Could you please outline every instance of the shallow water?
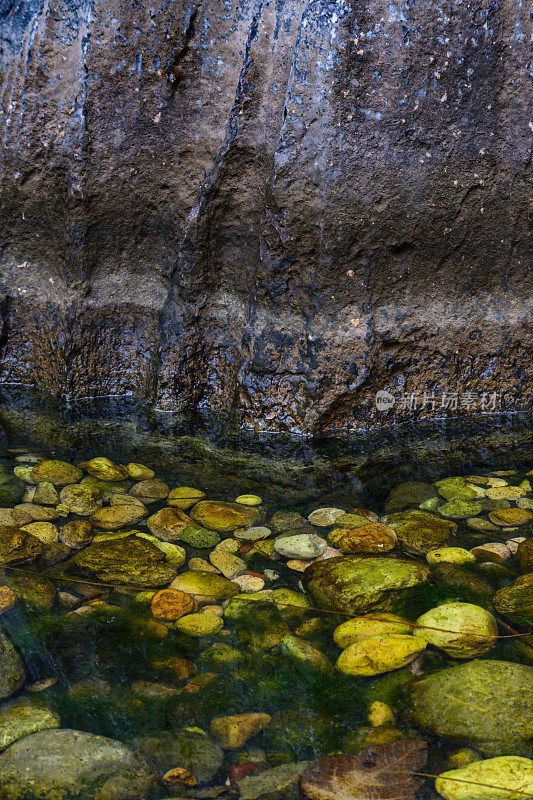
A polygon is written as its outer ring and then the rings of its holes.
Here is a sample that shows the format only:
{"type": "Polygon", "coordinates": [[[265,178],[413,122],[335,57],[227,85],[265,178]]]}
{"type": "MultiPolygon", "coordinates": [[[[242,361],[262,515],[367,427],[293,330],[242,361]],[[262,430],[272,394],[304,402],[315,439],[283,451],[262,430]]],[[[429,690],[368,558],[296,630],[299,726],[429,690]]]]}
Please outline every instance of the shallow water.
{"type": "MultiPolygon", "coordinates": [[[[220,632],[202,636],[190,636],[177,629],[175,621],[154,618],[150,595],[166,584],[137,585],[133,579],[113,585],[70,561],[81,549],[54,552],[48,544],[38,559],[7,563],[1,583],[12,587],[19,601],[0,616],[1,628],[21,655],[26,673],[23,687],[0,705],[0,731],[3,712],[21,697],[58,714],[61,727],[102,735],[125,743],[147,756],[157,777],[149,797],[238,797],[238,780],[248,772],[263,773],[278,765],[316,759],[329,754],[355,754],[397,740],[423,739],[429,747],[425,773],[438,774],[455,762],[449,758],[462,747],[471,747],[479,758],[486,756],[474,740],[438,736],[412,722],[410,685],[416,679],[464,662],[431,645],[405,666],[368,677],[341,673],[334,665],[341,652],[332,637],[336,626],[355,615],[321,602],[302,586],[303,566],[276,552],[240,540],[235,554],[245,562],[240,572],[263,581],[265,590],[287,588],[306,596],[306,607],[243,600],[243,613],[225,618],[220,632]],[[253,712],[271,715],[269,723],[236,749],[224,749],[223,764],[200,772],[199,786],[161,780],[170,768],[184,767],[195,777],[196,762],[195,745],[206,734],[217,740],[209,725],[216,718],[253,712]],[[319,669],[307,659],[295,657],[280,640],[291,633],[317,649],[332,667],[319,669]],[[378,728],[368,723],[369,705],[377,700],[388,704],[395,720],[378,728]],[[187,739],[185,750],[167,745],[171,731],[187,739]],[[244,763],[248,765],[240,776],[233,766],[244,763]]],[[[40,458],[65,458],[75,464],[96,456],[148,465],[172,488],[182,484],[203,490],[209,499],[233,502],[240,490],[262,497],[257,525],[270,526],[273,515],[282,511],[298,512],[304,522],[314,509],[333,505],[348,513],[363,508],[383,519],[388,492],[409,479],[431,483],[446,476],[474,474],[519,488],[522,507],[533,497],[528,476],[528,453],[522,428],[511,435],[505,457],[503,441],[509,432],[491,431],[485,451],[479,448],[479,435],[455,435],[462,445],[460,469],[444,471],[454,459],[450,441],[440,450],[434,435],[429,450],[405,440],[393,458],[390,444],[361,452],[334,442],[318,452],[302,445],[297,455],[288,445],[272,454],[264,441],[252,452],[189,437],[178,445],[171,436],[145,430],[127,445],[127,425],[122,436],[105,440],[105,428],[95,428],[94,442],[70,429],[54,449],[33,434],[23,438],[13,432],[6,442],[1,465],[8,476],[16,465],[26,465],[28,445],[48,445],[38,450],[40,458]]],[[[434,568],[429,580],[402,591],[394,610],[410,622],[442,603],[462,601],[493,610],[491,597],[524,572],[512,545],[504,561],[486,554],[460,566],[454,580],[434,568]]],[[[478,658],[532,664],[533,645],[522,620],[496,613],[500,638],[478,658]]],[[[464,518],[451,518],[458,528],[449,543],[466,550],[490,542],[503,543],[517,537],[531,537],[531,522],[481,532],[464,518]]],[[[399,540],[393,550],[377,556],[426,564],[426,556],[399,540]]],[[[179,539],[174,542],[185,549],[187,561],[174,572],[182,574],[191,558],[209,559],[212,548],[195,548],[179,539]]],[[[302,797],[295,783],[285,788],[265,790],[258,799],[302,797]]],[[[482,496],[488,484],[476,483],[485,506],[472,516],[486,520],[498,504],[482,496]]],[[[215,614],[225,615],[226,601],[197,597],[199,606],[216,605],[215,614]]],[[[435,490],[436,503],[424,510],[442,520],[439,510],[447,500],[435,490]]],[[[416,797],[436,797],[433,780],[426,779],[416,797]]],[[[150,516],[168,505],[163,498],[146,504],[150,516]]],[[[56,528],[80,516],[62,510],[56,528]]],[[[124,528],[148,533],[146,518],[124,528]]],[[[315,534],[325,539],[336,526],[315,527],[315,534]]],[[[271,528],[267,543],[281,533],[271,528]]],[[[233,538],[230,531],[220,534],[222,541],[233,538]]],[[[517,508],[516,499],[499,505],[517,508]]],[[[405,509],[419,509],[419,502],[405,505],[405,509]]],[[[2,760],[0,756],[0,798],[2,794],[2,760]]],[[[361,558],[376,557],[369,550],[361,558]]],[[[130,478],[124,492],[135,483],[130,478]]]]}

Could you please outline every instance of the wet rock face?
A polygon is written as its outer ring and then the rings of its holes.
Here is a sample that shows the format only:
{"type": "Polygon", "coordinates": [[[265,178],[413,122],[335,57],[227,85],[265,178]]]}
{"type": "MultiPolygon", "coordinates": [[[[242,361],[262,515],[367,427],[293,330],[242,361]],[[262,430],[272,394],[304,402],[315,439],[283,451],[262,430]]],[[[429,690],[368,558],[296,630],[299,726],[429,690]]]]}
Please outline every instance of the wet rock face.
{"type": "Polygon", "coordinates": [[[265,429],[315,432],[392,420],[374,409],[375,391],[504,391],[503,409],[520,409],[529,405],[524,386],[525,210],[523,205],[528,126],[525,97],[525,8],[487,2],[436,9],[427,1],[410,7],[367,4],[246,1],[230,9],[223,0],[193,6],[183,0],[139,8],[98,0],[90,7],[69,1],[14,3],[0,2],[0,126],[3,144],[0,187],[0,257],[2,268],[0,382],[31,384],[62,398],[132,393],[152,408],[191,412],[238,411],[240,424],[265,429]]]}

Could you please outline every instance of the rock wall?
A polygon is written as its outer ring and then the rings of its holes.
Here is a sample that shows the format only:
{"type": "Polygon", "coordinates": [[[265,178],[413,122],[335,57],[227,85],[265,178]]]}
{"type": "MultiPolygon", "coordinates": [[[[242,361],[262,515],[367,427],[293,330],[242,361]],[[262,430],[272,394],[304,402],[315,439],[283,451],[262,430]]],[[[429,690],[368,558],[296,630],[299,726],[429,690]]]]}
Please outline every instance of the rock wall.
{"type": "MultiPolygon", "coordinates": [[[[151,410],[231,414],[242,427],[312,433],[385,424],[403,418],[398,404],[387,413],[375,410],[375,392],[498,392],[497,410],[527,409],[527,203],[529,122],[526,77],[528,15],[525,5],[505,0],[391,2],[335,0],[147,0],[0,0],[0,234],[1,284],[0,385],[31,385],[64,401],[107,395],[138,396],[151,410]]],[[[442,415],[428,404],[417,413],[442,415]]]]}

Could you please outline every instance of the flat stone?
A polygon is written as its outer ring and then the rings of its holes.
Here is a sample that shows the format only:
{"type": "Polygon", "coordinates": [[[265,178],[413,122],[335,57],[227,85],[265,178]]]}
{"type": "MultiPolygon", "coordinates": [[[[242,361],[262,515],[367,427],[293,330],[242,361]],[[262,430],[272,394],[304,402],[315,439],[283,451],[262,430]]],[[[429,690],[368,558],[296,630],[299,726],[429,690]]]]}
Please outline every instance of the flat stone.
{"type": "Polygon", "coordinates": [[[33,502],[46,505],[56,505],[59,501],[59,495],[54,485],[48,481],[43,481],[36,486],[33,496],[33,502]]]}
{"type": "Polygon", "coordinates": [[[308,515],[308,521],[313,525],[321,527],[330,527],[335,524],[338,517],[342,516],[345,512],[341,509],[333,507],[328,507],[324,508],[320,508],[315,510],[308,515]]]}
{"type": "Polygon", "coordinates": [[[178,508],[184,510],[188,509],[201,500],[205,499],[206,495],[203,491],[192,487],[182,486],[172,489],[168,496],[167,501],[169,506],[178,508]]]}
{"type": "Polygon", "coordinates": [[[469,517],[474,516],[480,513],[483,507],[480,503],[472,500],[451,500],[438,507],[438,513],[443,516],[450,519],[465,519],[469,517]]]}
{"type": "Polygon", "coordinates": [[[173,580],[169,588],[180,590],[193,595],[199,599],[210,601],[228,599],[239,593],[239,587],[221,575],[208,572],[196,571],[188,571],[180,574],[173,580]]]}
{"type": "Polygon", "coordinates": [[[199,548],[199,549],[216,547],[221,541],[219,534],[213,531],[198,525],[195,523],[191,523],[180,532],[180,540],[192,547],[199,548]]]}
{"type": "Polygon", "coordinates": [[[489,512],[489,519],[496,525],[502,527],[510,527],[522,525],[533,519],[533,512],[527,509],[519,508],[510,508],[506,509],[499,509],[489,512]]]}
{"type": "Polygon", "coordinates": [[[92,544],[75,554],[70,563],[94,575],[102,582],[131,584],[143,587],[157,587],[166,585],[174,578],[177,570],[175,566],[168,563],[163,552],[148,541],[133,535],[92,544]]]}
{"type": "Polygon", "coordinates": [[[155,471],[145,465],[134,462],[129,462],[125,467],[128,476],[138,482],[143,480],[147,480],[155,477],[155,471]]]}
{"type": "Polygon", "coordinates": [[[44,481],[50,482],[55,486],[62,486],[79,482],[83,476],[83,470],[67,462],[59,460],[43,460],[31,469],[31,476],[35,483],[40,483],[44,481]]]}
{"type": "Polygon", "coordinates": [[[27,515],[30,516],[32,521],[52,521],[57,519],[61,516],[55,508],[44,507],[35,503],[23,503],[16,506],[14,510],[27,515]]]}
{"type": "Polygon", "coordinates": [[[414,510],[388,515],[386,521],[394,530],[402,547],[410,553],[418,555],[424,555],[429,551],[446,543],[457,532],[457,525],[453,522],[442,519],[431,513],[418,510],[414,510]]]}
{"type": "Polygon", "coordinates": [[[397,634],[392,633],[369,638],[350,644],[342,653],[337,660],[336,665],[337,669],[345,674],[361,676],[374,676],[397,669],[401,669],[415,659],[427,646],[426,641],[416,636],[397,634]]]}
{"type": "Polygon", "coordinates": [[[429,551],[426,555],[426,559],[429,564],[441,563],[442,562],[459,564],[468,563],[475,563],[476,559],[474,555],[466,549],[459,547],[442,547],[429,551]]]}
{"type": "Polygon", "coordinates": [[[186,730],[177,732],[171,731],[162,733],[156,736],[146,736],[135,740],[135,747],[152,762],[155,763],[161,775],[178,765],[186,769],[195,777],[199,784],[203,784],[211,782],[221,767],[224,759],[223,749],[201,730],[186,730]]]}
{"type": "Polygon", "coordinates": [[[230,579],[234,578],[247,569],[246,563],[241,558],[231,553],[218,551],[212,551],[209,557],[210,561],[226,578],[230,579]]]}
{"type": "Polygon", "coordinates": [[[328,542],[345,554],[389,552],[394,549],[397,541],[397,536],[395,531],[391,526],[377,522],[370,522],[355,528],[334,528],[328,535],[328,542]]]}
{"type": "Polygon", "coordinates": [[[34,522],[21,527],[21,530],[24,531],[38,539],[43,545],[52,544],[58,541],[59,537],[59,532],[57,526],[49,522],[34,522]]]}
{"type": "Polygon", "coordinates": [[[437,492],[434,486],[420,482],[405,482],[394,488],[390,492],[386,500],[385,509],[387,514],[398,512],[417,507],[422,503],[433,498],[437,498],[437,492]]]}
{"type": "Polygon", "coordinates": [[[106,457],[96,457],[79,465],[84,468],[91,476],[100,480],[111,481],[122,481],[128,474],[125,468],[106,457]]]}
{"type": "Polygon", "coordinates": [[[154,500],[163,500],[170,494],[170,488],[166,483],[156,478],[144,480],[134,484],[129,491],[132,496],[137,497],[146,501],[154,500]]]}
{"type": "Polygon", "coordinates": [[[259,518],[260,513],[257,508],[244,506],[236,503],[228,503],[220,501],[208,501],[204,500],[197,503],[192,509],[190,513],[191,518],[204,527],[222,533],[229,533],[239,528],[244,528],[252,526],[259,518]]]}
{"type": "Polygon", "coordinates": [[[19,528],[8,526],[0,526],[0,564],[10,564],[34,559],[41,555],[43,548],[42,542],[35,536],[19,528]]]}
{"type": "Polygon", "coordinates": [[[151,610],[153,615],[158,619],[171,621],[176,620],[185,615],[196,611],[198,606],[197,602],[192,595],[174,589],[166,589],[158,591],[154,594],[151,600],[151,610]]]}
{"type": "Polygon", "coordinates": [[[76,549],[90,543],[93,537],[94,530],[91,524],[88,520],[73,520],[63,525],[59,532],[59,539],[67,546],[76,549]]]}
{"type": "Polygon", "coordinates": [[[516,500],[526,494],[527,490],[523,487],[515,486],[494,486],[486,490],[486,496],[492,500],[499,500],[503,499],[510,500],[516,500]]]}
{"type": "Polygon", "coordinates": [[[223,626],[223,621],[219,616],[208,613],[202,613],[192,613],[182,617],[175,622],[173,627],[183,633],[195,637],[199,637],[213,635],[219,632],[223,626]]]}
{"type": "Polygon", "coordinates": [[[245,529],[238,529],[234,531],[233,536],[238,539],[248,541],[254,541],[263,540],[271,536],[272,531],[268,527],[260,526],[252,527],[245,529]]]}
{"type": "Polygon", "coordinates": [[[310,762],[304,761],[294,763],[288,763],[277,766],[255,775],[248,776],[239,781],[240,800],[297,800],[301,797],[298,787],[300,778],[310,762]]]}

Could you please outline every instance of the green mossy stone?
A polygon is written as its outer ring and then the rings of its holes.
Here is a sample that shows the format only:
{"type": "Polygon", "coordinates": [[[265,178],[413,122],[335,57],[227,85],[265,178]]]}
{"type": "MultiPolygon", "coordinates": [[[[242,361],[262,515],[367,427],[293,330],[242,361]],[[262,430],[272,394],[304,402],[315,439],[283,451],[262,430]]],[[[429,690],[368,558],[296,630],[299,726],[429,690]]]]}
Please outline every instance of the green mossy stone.
{"type": "Polygon", "coordinates": [[[0,756],[0,797],[4,800],[64,800],[71,797],[80,800],[134,800],[148,796],[156,786],[155,774],[146,761],[120,742],[104,737],[76,730],[60,729],[42,731],[26,736],[9,747],[0,756]]]}
{"type": "Polygon", "coordinates": [[[356,615],[362,612],[394,610],[396,604],[406,589],[425,583],[431,571],[427,565],[403,559],[383,557],[362,558],[357,556],[343,556],[315,562],[302,573],[303,584],[319,606],[356,615]]]}
{"type": "Polygon", "coordinates": [[[344,649],[353,643],[377,636],[392,634],[401,634],[406,635],[412,633],[413,624],[398,616],[389,612],[378,612],[347,620],[336,627],[333,633],[333,639],[340,648],[344,649]]]}
{"type": "Polygon", "coordinates": [[[56,505],[59,501],[59,495],[54,485],[48,481],[43,481],[37,485],[33,498],[33,502],[35,503],[47,505],[56,505]]]}
{"type": "Polygon", "coordinates": [[[454,658],[461,659],[467,659],[474,658],[487,652],[495,645],[498,632],[496,621],[488,611],[481,607],[470,603],[453,602],[442,604],[428,611],[417,619],[413,634],[421,638],[454,658]]]}
{"type": "Polygon", "coordinates": [[[290,625],[298,624],[309,615],[310,604],[306,596],[300,592],[286,588],[273,589],[267,596],[276,606],[282,619],[290,625]]]}
{"type": "Polygon", "coordinates": [[[368,677],[382,674],[394,670],[403,668],[417,657],[427,646],[426,641],[416,636],[397,634],[390,634],[376,636],[352,643],[343,651],[337,660],[336,665],[337,669],[344,674],[368,677]]]}
{"type": "Polygon", "coordinates": [[[17,563],[35,559],[43,552],[43,544],[38,538],[30,534],[15,527],[7,526],[0,526],[0,565],[17,563]]]}
{"type": "Polygon", "coordinates": [[[494,596],[493,601],[495,610],[512,621],[522,625],[528,626],[533,625],[533,585],[516,583],[510,586],[500,589],[494,596]]]}
{"type": "Polygon", "coordinates": [[[80,551],[68,563],[95,576],[100,580],[107,583],[120,583],[142,587],[157,587],[166,585],[175,577],[177,568],[168,562],[163,552],[148,541],[134,535],[130,535],[122,538],[115,538],[92,544],[80,551]]]}
{"type": "Polygon", "coordinates": [[[241,651],[225,643],[216,643],[209,646],[200,656],[197,660],[199,664],[208,664],[211,668],[222,667],[229,667],[246,662],[246,655],[241,651]]]}
{"type": "Polygon", "coordinates": [[[435,787],[439,794],[446,800],[472,800],[475,793],[475,800],[520,800],[525,797],[533,795],[533,763],[532,759],[515,756],[505,756],[486,760],[477,760],[459,769],[452,770],[442,773],[435,782],[435,787]],[[474,791],[473,786],[478,786],[474,791]]]}
{"type": "Polygon", "coordinates": [[[146,523],[151,533],[160,539],[166,541],[176,541],[181,538],[181,533],[190,525],[191,520],[184,512],[177,508],[165,507],[148,517],[146,523]]]}
{"type": "Polygon", "coordinates": [[[469,500],[461,500],[457,499],[448,501],[438,508],[438,513],[448,519],[464,519],[475,516],[481,512],[483,508],[482,504],[478,502],[469,500]]]}
{"type": "Polygon", "coordinates": [[[24,700],[0,706],[0,753],[16,741],[28,735],[44,730],[60,728],[60,717],[53,711],[45,707],[24,700]]]}
{"type": "Polygon", "coordinates": [[[31,473],[32,478],[37,484],[43,481],[47,481],[56,486],[64,486],[70,484],[78,483],[83,478],[83,470],[67,462],[59,460],[44,460],[33,467],[31,473]]]}
{"type": "Polygon", "coordinates": [[[387,498],[385,506],[385,510],[387,514],[403,511],[409,508],[417,507],[422,503],[437,497],[437,492],[434,486],[420,482],[405,482],[391,490],[387,498]]]}
{"type": "Polygon", "coordinates": [[[473,487],[469,486],[468,482],[462,477],[451,477],[440,481],[435,484],[440,495],[447,500],[472,500],[479,496],[479,495],[473,487]]]}
{"type": "Polygon", "coordinates": [[[223,620],[219,617],[209,613],[203,613],[200,612],[186,615],[177,620],[173,623],[173,627],[183,633],[195,637],[199,637],[213,635],[220,632],[223,626],[223,620]]]}
{"type": "Polygon", "coordinates": [[[131,504],[132,505],[119,505],[100,508],[91,514],[88,521],[96,528],[107,530],[117,530],[126,526],[135,524],[147,516],[148,512],[146,508],[131,504]]]}
{"type": "Polygon", "coordinates": [[[215,547],[221,540],[220,536],[215,531],[209,530],[198,525],[191,524],[181,531],[179,538],[186,544],[199,549],[215,547]]]}
{"type": "Polygon", "coordinates": [[[524,665],[503,661],[477,659],[467,663],[434,673],[411,684],[412,721],[423,730],[456,743],[471,747],[488,756],[513,755],[530,755],[533,732],[533,694],[531,690],[533,678],[533,669],[524,665]]]}
{"type": "Polygon", "coordinates": [[[176,589],[201,598],[207,601],[222,600],[228,599],[238,594],[240,590],[238,586],[222,576],[214,573],[191,570],[182,573],[175,578],[169,588],[176,589]]]}
{"type": "Polygon", "coordinates": [[[224,759],[224,754],[222,748],[204,733],[192,731],[168,732],[155,736],[150,736],[139,738],[134,741],[135,748],[154,763],[157,767],[161,775],[178,765],[186,769],[195,777],[199,784],[208,783],[213,779],[221,767],[224,759]]]}
{"type": "Polygon", "coordinates": [[[461,601],[478,603],[484,607],[490,607],[493,590],[490,582],[469,570],[456,564],[442,562],[432,566],[432,574],[436,582],[444,587],[448,588],[450,595],[461,601]]]}
{"type": "Polygon", "coordinates": [[[191,518],[200,525],[206,528],[222,533],[229,533],[239,528],[244,528],[253,526],[260,516],[260,511],[254,507],[243,506],[236,503],[228,503],[220,501],[200,501],[191,509],[190,514],[191,518]]]}
{"type": "Polygon", "coordinates": [[[477,558],[469,551],[460,547],[441,547],[427,552],[426,559],[429,564],[444,563],[452,563],[456,564],[475,563],[477,558]]]}
{"type": "Polygon", "coordinates": [[[519,563],[521,573],[527,573],[533,571],[533,537],[520,543],[517,550],[516,557],[519,563]]]}
{"type": "Polygon", "coordinates": [[[0,506],[13,506],[21,501],[27,488],[25,483],[16,477],[4,474],[0,474],[0,506]]]}
{"type": "Polygon", "coordinates": [[[308,765],[306,761],[295,762],[278,765],[259,774],[248,776],[239,781],[240,800],[298,800],[301,796],[298,788],[300,777],[308,765]]]}
{"type": "Polygon", "coordinates": [[[20,689],[24,683],[25,677],[25,671],[23,663],[17,652],[7,637],[0,630],[0,700],[10,696],[20,689]]]}
{"type": "Polygon", "coordinates": [[[127,493],[131,485],[131,481],[124,480],[124,481],[115,482],[100,480],[92,476],[86,476],[80,481],[81,485],[88,485],[98,490],[104,500],[109,500],[111,496],[118,493],[123,494],[127,493]]]}
{"type": "Polygon", "coordinates": [[[84,546],[90,543],[93,538],[94,530],[92,526],[88,520],[73,520],[63,525],[59,533],[60,540],[67,546],[74,549],[84,546]]]}
{"type": "Polygon", "coordinates": [[[286,657],[303,667],[316,672],[329,673],[333,671],[333,664],[320,650],[308,642],[291,634],[286,634],[280,641],[281,652],[286,657]]]}
{"type": "Polygon", "coordinates": [[[89,516],[103,505],[103,501],[99,491],[94,487],[81,484],[66,485],[60,492],[60,498],[61,504],[65,505],[70,512],[82,516],[89,516]]]}
{"type": "Polygon", "coordinates": [[[407,552],[419,555],[426,553],[446,543],[457,531],[457,524],[444,520],[433,514],[418,510],[413,510],[390,515],[386,518],[387,524],[391,526],[395,532],[401,545],[407,552]]]}
{"type": "Polygon", "coordinates": [[[48,613],[52,608],[54,603],[56,592],[55,586],[49,579],[42,575],[26,575],[22,573],[11,572],[6,575],[6,579],[5,583],[12,589],[23,606],[30,611],[37,611],[48,613]]]}

